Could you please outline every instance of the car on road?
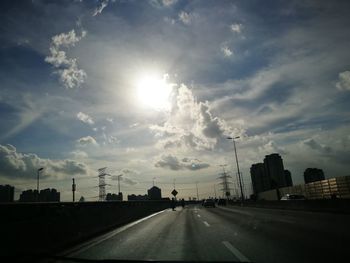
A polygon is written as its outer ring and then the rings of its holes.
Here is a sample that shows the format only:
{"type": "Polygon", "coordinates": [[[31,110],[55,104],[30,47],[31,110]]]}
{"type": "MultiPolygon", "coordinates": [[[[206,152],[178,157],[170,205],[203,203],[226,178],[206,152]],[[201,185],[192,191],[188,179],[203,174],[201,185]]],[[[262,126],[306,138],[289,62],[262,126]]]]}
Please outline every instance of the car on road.
{"type": "Polygon", "coordinates": [[[281,199],[282,200],[306,200],[305,196],[304,195],[292,194],[288,194],[284,195],[281,199]]]}
{"type": "Polygon", "coordinates": [[[217,203],[218,205],[222,206],[226,206],[227,202],[226,204],[226,199],[222,199],[222,198],[218,200],[217,203]]]}
{"type": "Polygon", "coordinates": [[[215,201],[212,199],[206,199],[205,201],[204,199],[203,206],[206,207],[214,207],[215,209],[215,201]]]}

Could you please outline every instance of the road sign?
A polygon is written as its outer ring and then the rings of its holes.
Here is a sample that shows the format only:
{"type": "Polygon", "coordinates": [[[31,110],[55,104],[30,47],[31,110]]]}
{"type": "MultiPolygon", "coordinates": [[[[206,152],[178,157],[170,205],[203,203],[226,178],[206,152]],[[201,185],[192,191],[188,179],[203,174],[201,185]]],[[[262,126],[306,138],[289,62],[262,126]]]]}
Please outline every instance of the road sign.
{"type": "Polygon", "coordinates": [[[174,196],[176,196],[178,193],[175,189],[170,193],[174,196]]]}

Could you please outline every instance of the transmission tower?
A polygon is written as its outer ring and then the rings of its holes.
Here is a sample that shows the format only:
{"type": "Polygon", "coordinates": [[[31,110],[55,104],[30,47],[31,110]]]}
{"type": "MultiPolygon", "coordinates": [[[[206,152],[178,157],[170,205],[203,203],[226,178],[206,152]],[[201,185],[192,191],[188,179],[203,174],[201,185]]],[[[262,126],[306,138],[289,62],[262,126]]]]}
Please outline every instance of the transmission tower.
{"type": "Polygon", "coordinates": [[[223,185],[222,192],[223,190],[223,196],[226,196],[226,198],[229,198],[230,194],[231,196],[231,192],[230,185],[231,183],[228,178],[231,178],[231,176],[227,174],[226,169],[225,171],[225,166],[227,166],[227,164],[223,164],[225,165],[219,165],[222,167],[223,171],[224,172],[220,174],[222,175],[217,179],[221,179],[222,181],[223,182],[219,183],[223,185]]]}
{"type": "Polygon", "coordinates": [[[102,168],[98,169],[99,185],[98,184],[99,190],[99,201],[105,201],[106,197],[106,193],[105,189],[106,185],[105,180],[105,176],[107,175],[105,171],[106,171],[107,167],[102,168]]]}

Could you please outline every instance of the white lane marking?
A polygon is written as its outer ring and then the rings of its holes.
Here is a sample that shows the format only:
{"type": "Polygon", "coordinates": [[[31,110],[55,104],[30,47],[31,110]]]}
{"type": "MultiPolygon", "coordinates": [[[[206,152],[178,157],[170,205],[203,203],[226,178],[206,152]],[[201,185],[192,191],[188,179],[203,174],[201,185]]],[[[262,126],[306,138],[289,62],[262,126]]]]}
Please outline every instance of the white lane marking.
{"type": "Polygon", "coordinates": [[[73,256],[84,251],[85,251],[90,248],[97,245],[102,242],[116,235],[117,234],[122,232],[144,221],[162,213],[170,209],[166,209],[159,212],[155,213],[143,218],[116,229],[104,235],[97,237],[93,239],[64,252],[61,254],[64,256],[68,255],[73,256]]]}
{"type": "Polygon", "coordinates": [[[250,262],[250,260],[245,256],[236,248],[229,242],[227,241],[222,241],[223,245],[232,253],[234,254],[234,255],[239,261],[244,262],[250,262]]]}
{"type": "Polygon", "coordinates": [[[197,215],[198,217],[202,217],[198,214],[197,215]]]}
{"type": "Polygon", "coordinates": [[[210,224],[208,222],[204,221],[202,222],[208,227],[210,227],[210,224]]]}

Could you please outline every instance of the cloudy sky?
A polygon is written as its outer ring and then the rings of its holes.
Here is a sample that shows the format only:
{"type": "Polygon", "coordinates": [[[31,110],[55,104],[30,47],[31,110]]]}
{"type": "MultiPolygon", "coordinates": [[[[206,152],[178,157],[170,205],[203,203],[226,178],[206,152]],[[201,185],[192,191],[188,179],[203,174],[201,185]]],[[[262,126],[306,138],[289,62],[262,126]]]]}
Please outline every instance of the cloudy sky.
{"type": "Polygon", "coordinates": [[[29,1],[1,1],[0,16],[0,183],[16,186],[16,197],[22,190],[36,187],[36,169],[45,167],[40,188],[55,187],[61,192],[62,200],[71,200],[71,178],[76,178],[78,195],[94,201],[98,195],[97,168],[108,167],[109,174],[107,192],[117,192],[116,175],[123,174],[121,187],[124,194],[144,194],[154,181],[163,190],[163,195],[168,196],[175,181],[180,197],[196,196],[194,182],[198,181],[200,197],[214,196],[214,184],[220,193],[217,177],[224,163],[232,176],[236,175],[232,142],[225,139],[228,135],[241,137],[237,142],[238,156],[247,192],[251,190],[249,169],[251,164],[262,161],[266,154],[277,152],[283,156],[285,168],[290,170],[295,184],[302,182],[303,171],[308,167],[322,168],[328,178],[349,175],[350,119],[350,34],[349,1],[204,1],[160,0],[138,1],[116,0],[90,1],[86,0],[56,1],[33,0],[29,1]]]}

